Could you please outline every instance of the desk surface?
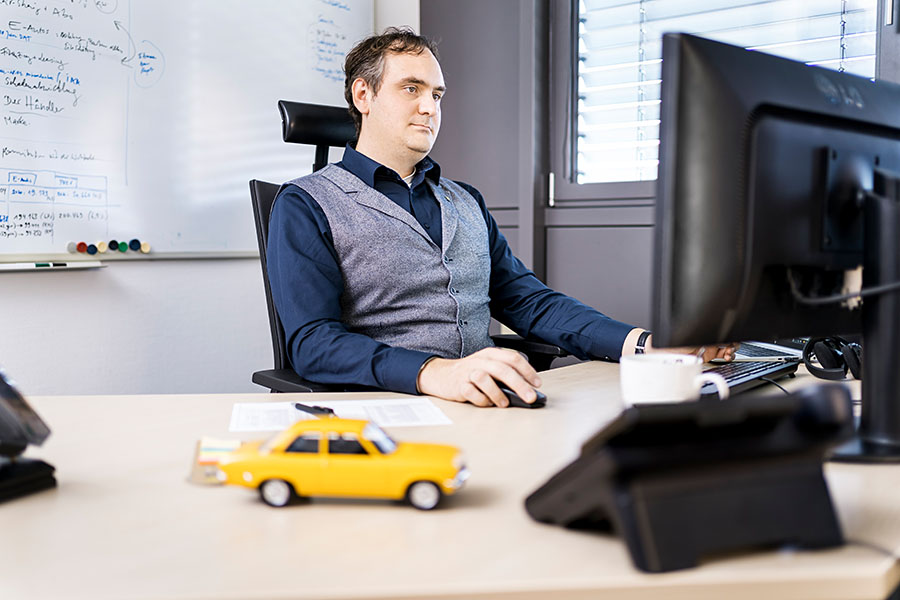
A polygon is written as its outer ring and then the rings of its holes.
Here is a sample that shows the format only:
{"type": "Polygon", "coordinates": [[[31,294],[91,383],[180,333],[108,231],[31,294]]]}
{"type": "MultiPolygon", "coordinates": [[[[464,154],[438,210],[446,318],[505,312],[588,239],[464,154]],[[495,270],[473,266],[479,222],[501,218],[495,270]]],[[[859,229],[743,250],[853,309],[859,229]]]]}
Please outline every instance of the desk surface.
{"type": "MultiPolygon", "coordinates": [[[[401,505],[371,501],[316,501],[276,510],[264,505],[250,489],[193,485],[186,481],[196,441],[201,435],[226,436],[233,402],[272,401],[269,394],[51,397],[29,399],[54,431],[44,447],[28,452],[56,466],[59,488],[0,505],[0,599],[84,598],[487,598],[658,598],[677,599],[722,598],[884,598],[900,581],[898,562],[878,550],[858,544],[817,552],[779,551],[721,557],[684,572],[648,576],[635,570],[620,539],[607,535],[570,531],[532,521],[524,510],[522,499],[577,455],[579,444],[619,412],[617,365],[597,362],[561,368],[543,374],[549,402],[545,410],[485,409],[434,400],[455,423],[450,426],[393,429],[398,440],[426,440],[455,444],[465,450],[473,478],[438,511],[423,512],[401,505]]],[[[846,537],[900,553],[899,467],[827,464],[826,471],[846,537]]],[[[808,375],[793,380],[792,387],[812,381],[808,375]]],[[[382,394],[341,394],[350,397],[386,397],[382,394]]]]}

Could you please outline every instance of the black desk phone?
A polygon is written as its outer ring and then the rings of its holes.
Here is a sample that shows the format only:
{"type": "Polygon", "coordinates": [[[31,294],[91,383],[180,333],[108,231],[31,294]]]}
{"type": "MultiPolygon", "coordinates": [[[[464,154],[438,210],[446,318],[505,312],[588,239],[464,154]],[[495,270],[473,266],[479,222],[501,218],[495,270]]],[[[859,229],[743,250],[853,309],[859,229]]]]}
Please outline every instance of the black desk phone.
{"type": "Polygon", "coordinates": [[[840,384],[813,385],[789,396],[755,397],[632,406],[583,444],[580,456],[525,499],[526,510],[536,520],[575,529],[613,531],[623,538],[636,568],[649,572],[662,572],[696,566],[702,556],[717,552],[791,544],[817,548],[841,545],[844,541],[821,468],[828,450],[851,436],[853,430],[852,405],[848,389],[840,384]]]}
{"type": "Polygon", "coordinates": [[[0,501],[28,494],[55,486],[54,468],[46,462],[20,456],[29,445],[41,445],[50,434],[50,430],[2,371],[0,371],[0,501]]]}

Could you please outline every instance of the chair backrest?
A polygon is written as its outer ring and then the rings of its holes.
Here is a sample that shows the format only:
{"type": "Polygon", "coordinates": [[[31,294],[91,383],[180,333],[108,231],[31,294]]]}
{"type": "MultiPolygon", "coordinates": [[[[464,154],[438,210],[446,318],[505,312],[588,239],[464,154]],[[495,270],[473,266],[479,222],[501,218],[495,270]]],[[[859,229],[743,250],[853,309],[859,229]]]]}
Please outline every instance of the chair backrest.
{"type": "Polygon", "coordinates": [[[285,342],[283,329],[273,302],[267,268],[266,252],[269,224],[269,217],[278,191],[281,187],[275,184],[258,180],[250,180],[250,189],[263,277],[272,342],[273,346],[274,364],[275,369],[287,368],[290,363],[285,342]]]}
{"type": "MultiPolygon", "coordinates": [[[[291,143],[310,144],[316,146],[316,157],[313,172],[323,168],[327,163],[329,146],[343,147],[356,136],[355,126],[346,108],[308,104],[281,100],[277,103],[282,119],[282,135],[285,142],[291,143]]],[[[280,185],[258,180],[250,180],[250,189],[263,277],[272,340],[275,369],[290,368],[290,361],[283,328],[273,302],[267,268],[266,251],[270,216],[280,185]]]]}

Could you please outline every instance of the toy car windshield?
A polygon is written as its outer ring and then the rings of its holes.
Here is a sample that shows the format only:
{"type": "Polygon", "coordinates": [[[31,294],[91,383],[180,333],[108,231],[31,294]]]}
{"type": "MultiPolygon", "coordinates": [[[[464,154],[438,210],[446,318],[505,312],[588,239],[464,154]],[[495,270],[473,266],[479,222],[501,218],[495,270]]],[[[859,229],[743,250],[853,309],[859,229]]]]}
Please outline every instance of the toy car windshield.
{"type": "Polygon", "coordinates": [[[397,444],[387,433],[378,426],[372,423],[368,423],[363,430],[363,436],[374,444],[382,454],[392,454],[397,448],[397,444]]]}

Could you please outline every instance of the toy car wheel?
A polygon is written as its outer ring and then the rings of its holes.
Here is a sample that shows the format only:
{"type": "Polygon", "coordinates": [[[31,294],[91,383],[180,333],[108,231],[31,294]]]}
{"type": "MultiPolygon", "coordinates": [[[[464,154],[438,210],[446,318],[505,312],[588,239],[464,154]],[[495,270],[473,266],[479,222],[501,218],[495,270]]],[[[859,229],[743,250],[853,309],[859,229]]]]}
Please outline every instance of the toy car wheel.
{"type": "Polygon", "coordinates": [[[293,487],[284,480],[276,479],[271,479],[263,482],[259,488],[260,496],[265,503],[271,506],[278,507],[282,507],[290,503],[295,494],[293,487]]]}
{"type": "Polygon", "coordinates": [[[430,510],[436,507],[441,500],[442,494],[438,486],[432,482],[426,481],[419,481],[411,484],[407,491],[407,499],[412,506],[421,510],[430,510]]]}

